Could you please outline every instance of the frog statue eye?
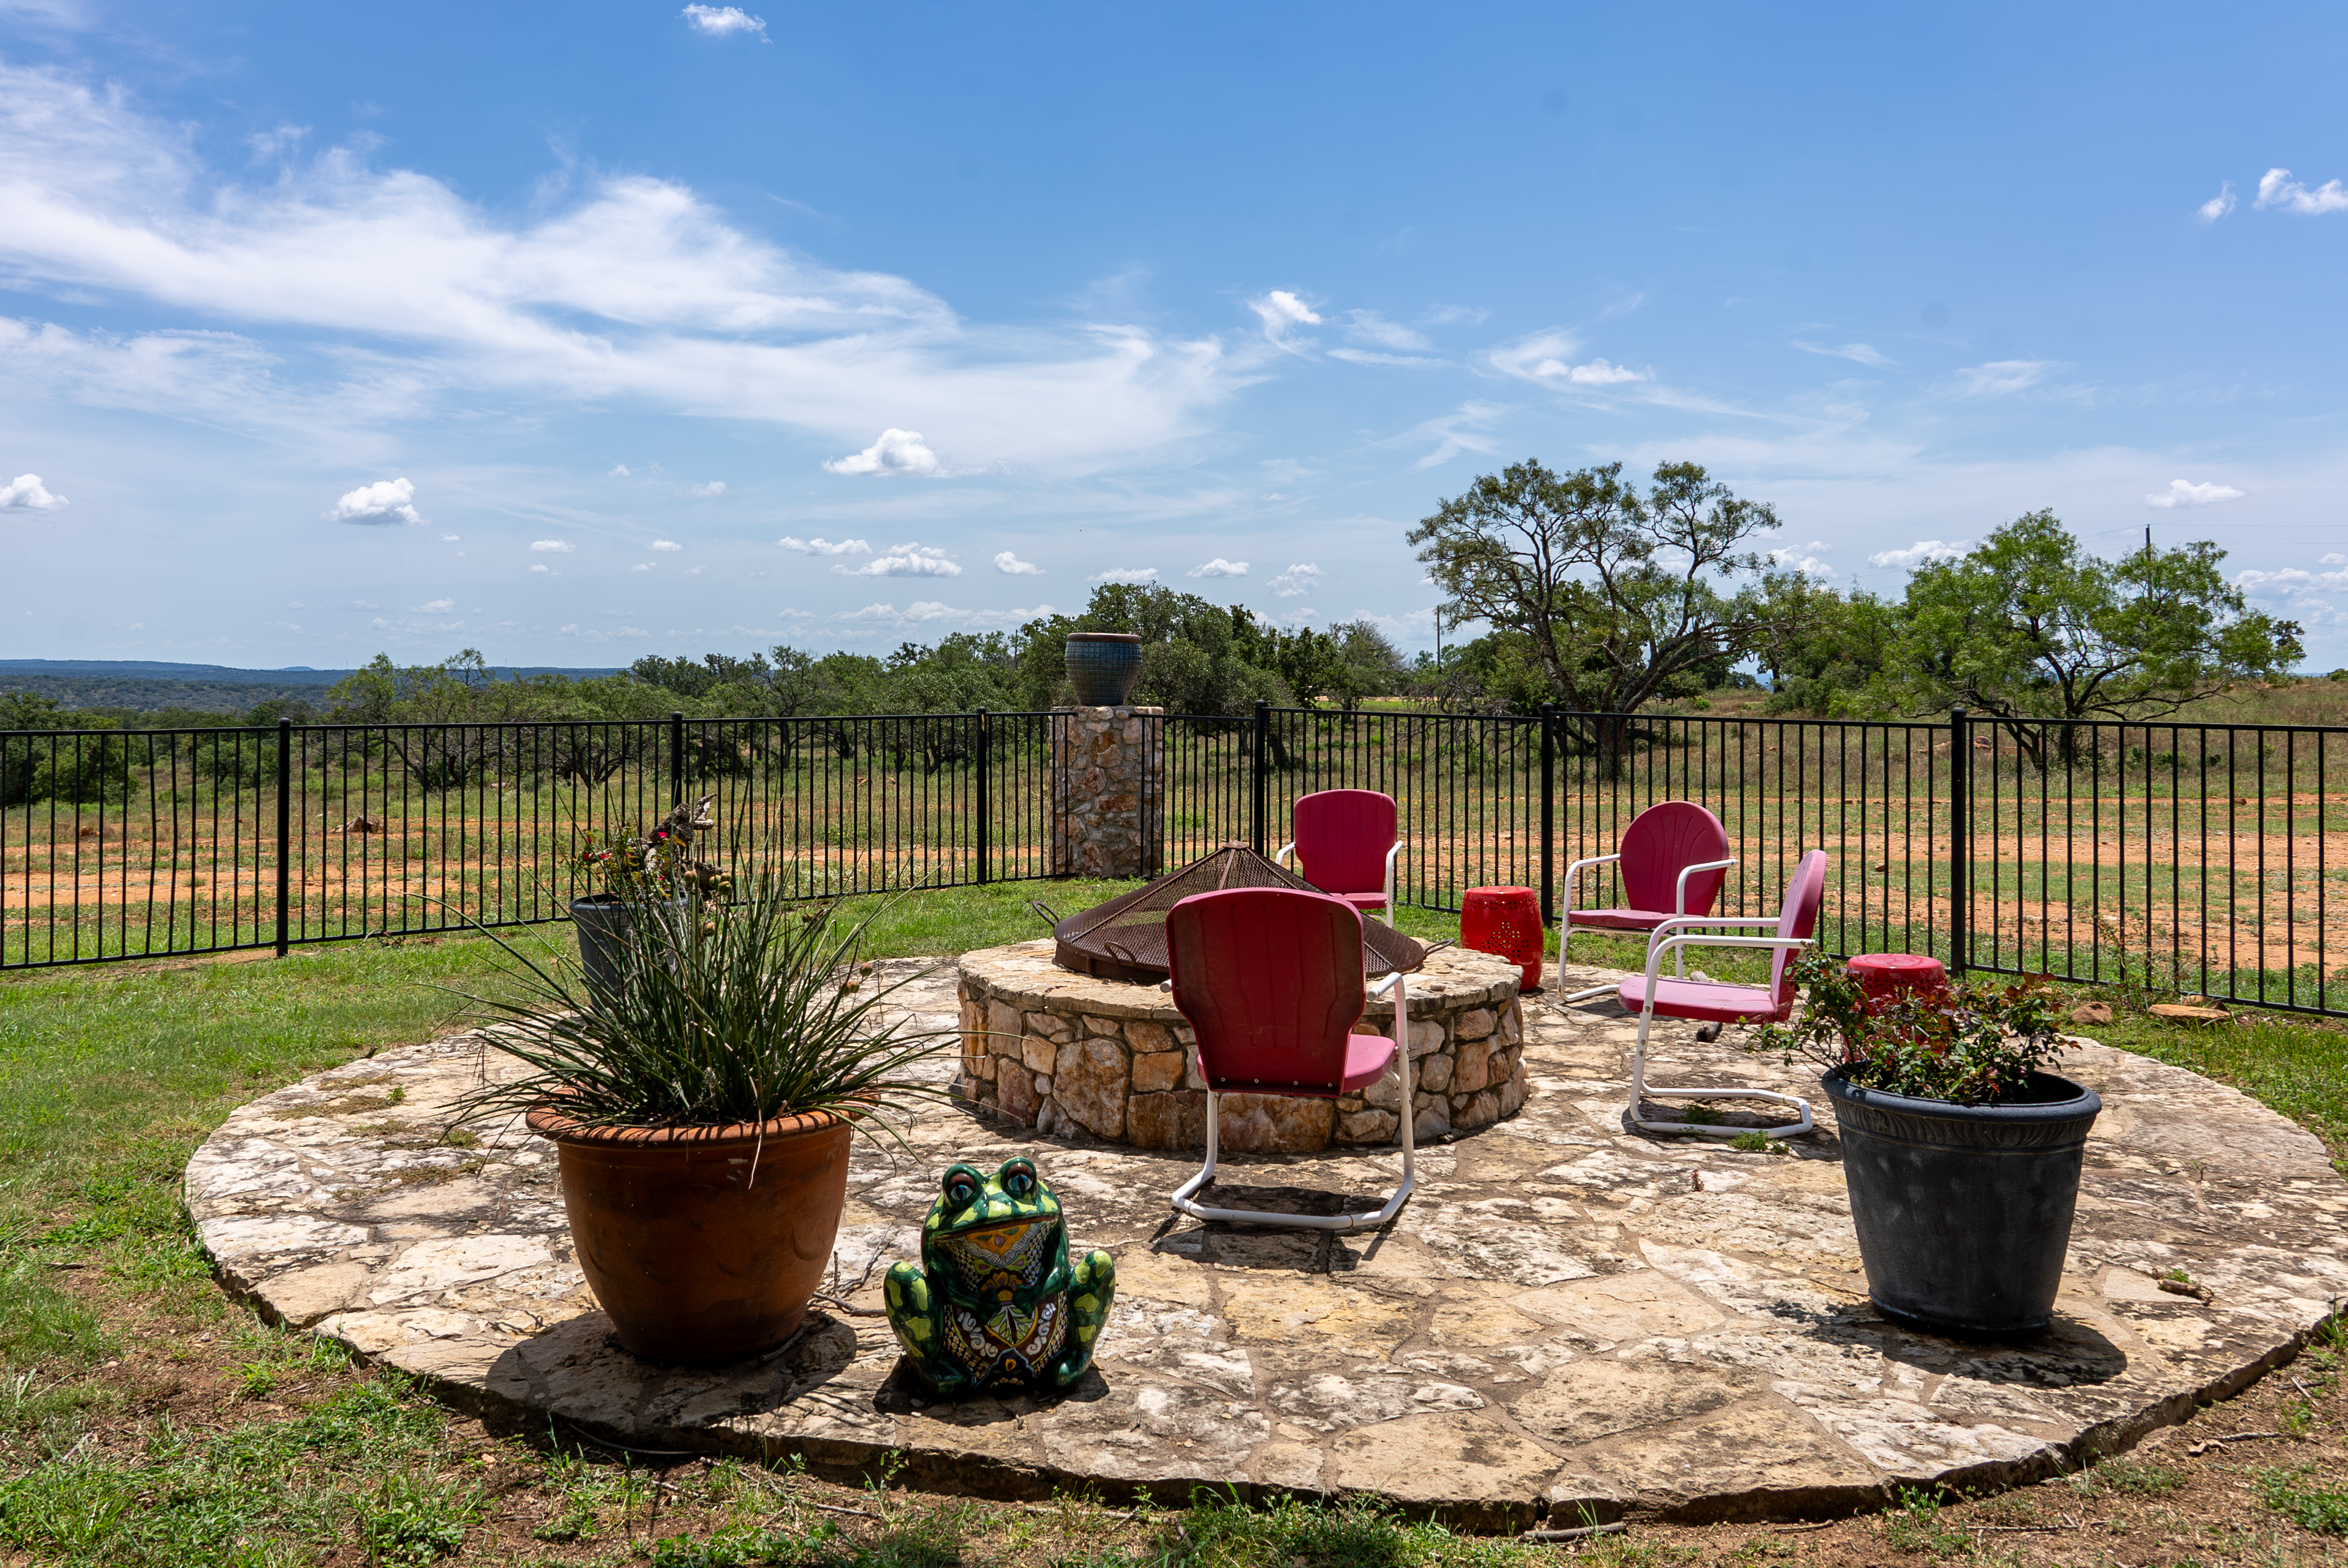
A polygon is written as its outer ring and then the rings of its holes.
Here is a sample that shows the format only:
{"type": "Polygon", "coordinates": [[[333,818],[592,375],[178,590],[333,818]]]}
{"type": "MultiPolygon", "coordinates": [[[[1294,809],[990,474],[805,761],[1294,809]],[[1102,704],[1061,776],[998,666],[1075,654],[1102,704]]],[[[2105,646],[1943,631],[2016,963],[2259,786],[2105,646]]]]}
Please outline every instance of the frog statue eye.
{"type": "Polygon", "coordinates": [[[1032,1162],[1025,1158],[1017,1158],[1005,1162],[998,1172],[1001,1186],[1005,1192],[1014,1199],[1025,1200],[1034,1193],[1037,1181],[1037,1172],[1032,1162]]]}
{"type": "Polygon", "coordinates": [[[942,1178],[942,1193],[947,1203],[956,1209],[966,1207],[975,1201],[982,1190],[983,1180],[979,1173],[970,1166],[958,1163],[949,1168],[942,1178]]]}

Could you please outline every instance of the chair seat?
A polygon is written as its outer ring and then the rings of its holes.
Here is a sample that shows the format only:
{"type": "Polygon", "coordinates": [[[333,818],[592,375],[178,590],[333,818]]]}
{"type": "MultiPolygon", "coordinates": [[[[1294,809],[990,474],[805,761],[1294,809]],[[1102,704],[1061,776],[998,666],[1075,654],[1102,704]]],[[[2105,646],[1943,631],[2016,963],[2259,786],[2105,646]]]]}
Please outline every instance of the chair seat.
{"type": "Polygon", "coordinates": [[[1359,911],[1381,910],[1386,907],[1386,897],[1382,888],[1365,892],[1335,892],[1331,895],[1344,901],[1359,911]]]}
{"type": "MultiPolygon", "coordinates": [[[[1766,987],[1662,977],[1656,982],[1655,1016],[1732,1024],[1784,1019],[1766,987]]],[[[1643,975],[1622,983],[1617,996],[1627,1012],[1642,1012],[1646,1003],[1646,983],[1643,975]]]]}
{"type": "Polygon", "coordinates": [[[1221,1093],[1265,1093],[1296,1097],[1335,1099],[1341,1094],[1365,1088],[1381,1080],[1393,1060],[1395,1047],[1393,1040],[1384,1036],[1348,1035],[1343,1076],[1339,1085],[1333,1087],[1326,1084],[1308,1085],[1257,1079],[1224,1078],[1212,1081],[1210,1087],[1221,1093]]]}
{"type": "Polygon", "coordinates": [[[1652,932],[1663,922],[1677,917],[1669,913],[1632,909],[1575,909],[1569,912],[1570,924],[1576,926],[1589,926],[1600,928],[1652,932]]]}

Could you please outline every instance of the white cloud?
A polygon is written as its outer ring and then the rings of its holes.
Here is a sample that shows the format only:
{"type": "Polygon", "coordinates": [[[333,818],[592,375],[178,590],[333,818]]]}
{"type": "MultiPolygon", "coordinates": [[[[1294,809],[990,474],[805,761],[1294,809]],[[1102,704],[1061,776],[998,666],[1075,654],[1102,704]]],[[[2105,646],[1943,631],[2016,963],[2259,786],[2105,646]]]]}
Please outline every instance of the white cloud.
{"type": "MultiPolygon", "coordinates": [[[[2348,592],[2348,570],[2312,573],[2298,568],[2286,568],[2272,572],[2248,569],[2238,573],[2235,582],[2240,587],[2253,591],[2269,587],[2312,592],[2348,592]]],[[[2340,558],[2327,555],[2325,562],[2340,558]]]]}
{"type": "Polygon", "coordinates": [[[2059,367],[2056,362],[2021,359],[1989,362],[1957,371],[1955,395],[1961,397],[1990,397],[2003,396],[2038,385],[2049,373],[2059,367]]]}
{"type": "Polygon", "coordinates": [[[331,521],[348,523],[421,525],[425,521],[412,504],[415,491],[412,483],[405,478],[368,484],[345,493],[324,516],[331,521]]]}
{"type": "Polygon", "coordinates": [[[891,428],[883,430],[877,441],[860,452],[839,459],[825,459],[822,466],[827,471],[842,475],[907,474],[935,477],[944,472],[937,455],[927,447],[921,433],[891,428]]]}
{"type": "Polygon", "coordinates": [[[908,607],[906,614],[908,619],[918,622],[923,622],[962,618],[963,614],[941,602],[928,601],[916,601],[908,607]]]}
{"type": "Polygon", "coordinates": [[[461,542],[461,536],[454,533],[444,532],[439,537],[441,542],[461,542]]]}
{"type": "Polygon", "coordinates": [[[1290,336],[1296,326],[1322,325],[1323,318],[1291,291],[1274,290],[1247,303],[1260,319],[1265,339],[1286,351],[1297,353],[1296,342],[1290,336]]]}
{"type": "Polygon", "coordinates": [[[1835,574],[1833,567],[1810,552],[1832,548],[1822,541],[1813,541],[1803,546],[1776,548],[1767,552],[1772,565],[1789,568],[1804,576],[1822,579],[1830,578],[1835,574]]]}
{"type": "Polygon", "coordinates": [[[412,607],[414,613],[427,614],[447,614],[455,609],[455,600],[443,597],[412,607]]]}
{"type": "Polygon", "coordinates": [[[2234,211],[2238,201],[2230,181],[2221,182],[2220,192],[2197,208],[2196,216],[2204,225],[2212,223],[2234,211]]]}
{"type": "Polygon", "coordinates": [[[633,564],[630,569],[632,573],[642,573],[653,572],[655,563],[646,562],[633,564]]]}
{"type": "Polygon", "coordinates": [[[1022,575],[1043,574],[1044,569],[1039,565],[1020,560],[1013,552],[1006,551],[994,555],[993,562],[995,570],[1003,574],[1022,575]]]}
{"type": "Polygon", "coordinates": [[[844,566],[834,566],[835,573],[860,576],[953,577],[961,575],[963,568],[942,549],[907,543],[891,546],[865,566],[852,570],[844,566]]]}
{"type": "Polygon", "coordinates": [[[56,495],[46,490],[39,475],[27,473],[20,476],[0,488],[0,511],[49,511],[65,510],[70,503],[67,498],[56,495]]]}
{"type": "Polygon", "coordinates": [[[1219,557],[1189,570],[1187,575],[1194,578],[1231,578],[1246,576],[1249,572],[1249,563],[1245,562],[1233,562],[1219,557]]]}
{"type": "Polygon", "coordinates": [[[1970,540],[1945,542],[1934,539],[1919,541],[1910,547],[1881,552],[1869,556],[1869,564],[1880,568],[1911,569],[1927,562],[1960,559],[1972,543],[1970,540]]]}
{"type": "Polygon", "coordinates": [[[1470,401],[1453,413],[1423,422],[1395,439],[1398,443],[1434,438],[1437,443],[1434,449],[1411,465],[1414,472],[1437,466],[1466,450],[1487,456],[1498,450],[1496,440],[1481,432],[1462,428],[1488,423],[1505,410],[1498,405],[1470,401]]]}
{"type": "Polygon", "coordinates": [[[777,542],[778,547],[805,554],[830,557],[850,554],[870,554],[873,548],[863,539],[851,539],[835,542],[818,537],[808,542],[790,536],[785,536],[777,542]]]}
{"type": "Polygon", "coordinates": [[[1454,305],[1440,305],[1430,310],[1423,319],[1433,325],[1478,324],[1487,319],[1490,313],[1488,308],[1454,305]]]}
{"type": "Polygon", "coordinates": [[[2261,210],[2279,206],[2294,212],[2312,215],[2348,211],[2348,191],[2343,191],[2342,181],[2335,179],[2314,190],[2291,179],[2288,169],[2271,168],[2261,177],[2254,206],[2261,210]]]}
{"type": "Polygon", "coordinates": [[[1302,596],[1320,587],[1321,570],[1314,562],[1291,564],[1285,572],[1271,580],[1271,586],[1278,596],[1284,598],[1302,596]]]}
{"type": "Polygon", "coordinates": [[[714,480],[688,487],[687,493],[697,498],[713,498],[724,496],[727,490],[726,482],[720,480],[714,480]]]}
{"type": "Polygon", "coordinates": [[[1330,357],[1355,364],[1410,366],[1427,366],[1442,365],[1444,361],[1438,358],[1422,356],[1407,356],[1349,347],[1339,347],[1328,351],[1330,357]]]}
{"type": "Polygon", "coordinates": [[[649,548],[654,552],[680,552],[685,547],[680,543],[670,540],[657,539],[650,542],[649,548]]]}
{"type": "Polygon", "coordinates": [[[2320,564],[2337,565],[2348,564],[2348,555],[2334,552],[2326,553],[2320,558],[2320,564]]]}
{"type": "Polygon", "coordinates": [[[616,465],[606,473],[605,477],[609,478],[623,479],[630,477],[632,470],[623,463],[616,465]]]}
{"type": "Polygon", "coordinates": [[[1141,568],[1112,568],[1085,579],[1087,583],[1095,584],[1116,583],[1140,585],[1156,583],[1159,573],[1156,567],[1141,568]]]}
{"type": "Polygon", "coordinates": [[[41,322],[0,324],[0,374],[32,396],[124,407],[312,441],[511,397],[599,407],[627,398],[655,413],[748,420],[805,431],[831,449],[891,425],[927,431],[973,466],[1088,473],[1203,433],[1205,413],[1249,380],[1215,338],[1170,339],[1146,326],[1097,319],[1009,327],[962,321],[945,302],[900,276],[829,268],[742,229],[686,185],[631,173],[585,179],[556,202],[491,211],[414,170],[373,168],[368,145],[335,147],[263,178],[203,162],[204,131],[147,115],[133,97],[67,70],[0,63],[0,169],[7,171],[0,267],[14,288],[53,296],[100,294],[127,300],[140,315],[202,317],[208,329],[85,334],[41,322]],[[327,350],[281,357],[248,333],[275,329],[327,350]]]}
{"type": "Polygon", "coordinates": [[[1048,603],[1031,608],[1014,608],[1007,610],[962,610],[936,601],[917,601],[901,611],[891,603],[876,603],[832,616],[833,622],[856,629],[848,634],[869,635],[880,632],[922,628],[935,629],[951,625],[982,629],[1008,629],[1056,613],[1048,603]]]}
{"type": "Polygon", "coordinates": [[[1356,342],[1400,352],[1428,352],[1434,346],[1422,334],[1407,326],[1385,319],[1372,311],[1354,310],[1346,312],[1347,324],[1344,329],[1348,337],[1356,342]]]}
{"type": "Polygon", "coordinates": [[[1837,346],[1819,346],[1798,340],[1792,340],[1792,346],[1815,355],[1845,358],[1871,367],[1879,368],[1893,366],[1898,364],[1867,343],[1853,343],[1837,346]]]}
{"type": "Polygon", "coordinates": [[[682,15],[695,30],[707,36],[724,37],[736,35],[764,38],[767,25],[764,20],[732,5],[714,6],[699,4],[689,4],[683,9],[682,15]]]}
{"type": "Polygon", "coordinates": [[[543,563],[534,563],[529,568],[532,573],[541,573],[553,574],[551,567],[543,563]]]}
{"type": "Polygon", "coordinates": [[[1581,346],[1578,339],[1567,333],[1552,331],[1534,335],[1491,350],[1487,356],[1488,363],[1506,375],[1544,385],[1597,387],[1618,385],[1652,379],[1652,371],[1637,371],[1600,357],[1577,366],[1570,360],[1581,346]]]}
{"type": "Polygon", "coordinates": [[[2235,488],[2213,482],[2195,483],[2179,479],[2171,480],[2169,490],[2145,495],[2144,500],[2148,506],[2163,509],[2200,507],[2243,497],[2246,492],[2235,488]]]}
{"type": "Polygon", "coordinates": [[[570,553],[574,552],[575,547],[564,541],[554,539],[534,541],[530,547],[532,552],[552,553],[570,553]]]}

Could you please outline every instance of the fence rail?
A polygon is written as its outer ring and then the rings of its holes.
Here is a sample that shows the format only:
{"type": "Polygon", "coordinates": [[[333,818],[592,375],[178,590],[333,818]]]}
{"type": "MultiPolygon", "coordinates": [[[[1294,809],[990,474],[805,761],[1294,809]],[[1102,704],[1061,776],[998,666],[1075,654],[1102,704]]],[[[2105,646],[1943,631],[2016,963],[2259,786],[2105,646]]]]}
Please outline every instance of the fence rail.
{"type": "MultiPolygon", "coordinates": [[[[1381,789],[1402,804],[1405,903],[1454,911],[1469,886],[1531,885],[1551,913],[1566,865],[1609,850],[1636,811],[1662,799],[1695,799],[1721,816],[1741,861],[1723,891],[1724,913],[1769,913],[1801,851],[1823,846],[1834,860],[1821,939],[1834,951],[1930,951],[1961,967],[2151,986],[2262,1006],[2348,1015],[2348,729],[2306,727],[2018,720],[1957,714],[1931,723],[1563,713],[1493,717],[1259,707],[1253,715],[1163,717],[1161,862],[1171,869],[1229,840],[1277,849],[1295,799],[1323,788],[1381,789]]],[[[687,795],[714,795],[723,858],[778,875],[805,898],[1052,876],[1053,713],[876,717],[190,729],[0,732],[0,969],[85,963],[549,921],[587,887],[576,851],[589,832],[638,830],[687,795]]],[[[1610,897],[1612,871],[1585,876],[1577,903],[1610,897]]]]}

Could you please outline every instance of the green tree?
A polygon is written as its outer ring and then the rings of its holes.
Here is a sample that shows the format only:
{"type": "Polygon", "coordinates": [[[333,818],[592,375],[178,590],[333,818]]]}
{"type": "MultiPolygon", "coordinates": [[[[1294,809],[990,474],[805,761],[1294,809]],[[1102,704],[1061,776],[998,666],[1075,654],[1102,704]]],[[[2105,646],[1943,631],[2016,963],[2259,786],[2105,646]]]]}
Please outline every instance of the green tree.
{"type": "MultiPolygon", "coordinates": [[[[1750,595],[1724,593],[1724,583],[1761,564],[1748,542],[1777,524],[1770,507],[1738,498],[1694,462],[1660,464],[1645,493],[1622,480],[1620,462],[1560,475],[1531,459],[1478,479],[1460,496],[1446,500],[1406,536],[1447,600],[1442,608],[1447,621],[1484,621],[1504,638],[1520,637],[1550,699],[1572,712],[1626,714],[1674,691],[1674,680],[1742,655],[1755,632],[1756,614],[1750,595]]],[[[1619,754],[1620,726],[1581,724],[1604,755],[1619,754]]]]}
{"type": "Polygon", "coordinates": [[[1184,714],[1246,715],[1258,699],[1282,706],[1294,704],[1297,696],[1281,674],[1262,661],[1277,657],[1278,635],[1242,607],[1218,608],[1204,599],[1159,585],[1111,583],[1097,587],[1084,614],[1031,623],[1021,629],[1016,657],[1022,699],[1037,708],[1066,705],[1074,699],[1065,676],[1064,644],[1066,634],[1083,630],[1136,634],[1142,639],[1142,661],[1132,700],[1184,714]]]}
{"type": "Polygon", "coordinates": [[[1900,606],[1859,590],[1847,594],[1798,573],[1766,573],[1758,594],[1753,648],[1773,690],[1766,711],[1807,713],[1840,717],[1873,711],[1870,694],[1885,669],[1903,622],[1900,606]]]}
{"type": "Polygon", "coordinates": [[[1920,567],[1908,583],[1900,631],[1871,695],[1879,707],[1927,713],[1957,704],[2003,718],[2086,719],[2157,717],[2242,681],[2280,678],[2303,656],[2299,624],[2251,610],[2219,571],[2226,552],[2204,540],[2164,550],[2150,546],[2110,562],[2087,553],[2051,511],[2040,510],[2006,523],[1964,558],[1920,567]]]}

